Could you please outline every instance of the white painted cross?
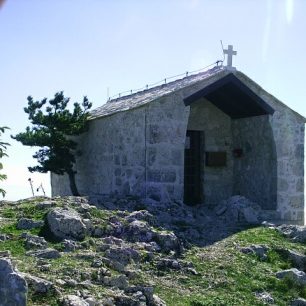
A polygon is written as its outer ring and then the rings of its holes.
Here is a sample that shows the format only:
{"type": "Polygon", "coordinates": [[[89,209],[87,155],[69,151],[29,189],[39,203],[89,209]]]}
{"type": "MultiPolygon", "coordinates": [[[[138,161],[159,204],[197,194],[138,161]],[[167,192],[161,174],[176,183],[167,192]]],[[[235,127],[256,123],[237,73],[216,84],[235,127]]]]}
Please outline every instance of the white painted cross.
{"type": "Polygon", "coordinates": [[[228,49],[225,49],[223,50],[224,54],[227,54],[227,65],[228,67],[232,67],[232,57],[233,55],[237,55],[237,51],[234,51],[233,49],[233,45],[228,45],[228,49]]]}

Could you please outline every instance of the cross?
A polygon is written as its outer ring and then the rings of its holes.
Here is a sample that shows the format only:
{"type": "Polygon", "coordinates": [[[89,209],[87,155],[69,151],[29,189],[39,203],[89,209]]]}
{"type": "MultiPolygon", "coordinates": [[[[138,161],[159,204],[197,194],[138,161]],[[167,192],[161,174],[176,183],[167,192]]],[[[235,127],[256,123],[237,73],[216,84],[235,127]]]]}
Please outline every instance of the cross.
{"type": "Polygon", "coordinates": [[[226,54],[228,55],[227,58],[227,65],[228,67],[232,67],[232,57],[233,55],[237,55],[237,51],[235,51],[234,52],[233,47],[232,45],[228,45],[228,49],[224,49],[223,51],[225,55],[226,54]]]}

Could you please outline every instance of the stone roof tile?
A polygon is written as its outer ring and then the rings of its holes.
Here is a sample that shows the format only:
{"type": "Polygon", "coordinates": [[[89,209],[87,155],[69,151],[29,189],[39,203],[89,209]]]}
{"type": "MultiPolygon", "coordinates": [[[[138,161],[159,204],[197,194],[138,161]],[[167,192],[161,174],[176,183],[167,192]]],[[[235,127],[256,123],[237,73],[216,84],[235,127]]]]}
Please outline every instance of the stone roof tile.
{"type": "Polygon", "coordinates": [[[196,83],[204,80],[216,74],[225,68],[221,66],[217,66],[207,71],[185,77],[166,84],[161,85],[145,90],[134,93],[120,98],[114,99],[109,101],[103,105],[95,109],[90,112],[91,115],[89,119],[94,119],[114,114],[115,113],[125,111],[139,107],[168,94],[196,83]]]}

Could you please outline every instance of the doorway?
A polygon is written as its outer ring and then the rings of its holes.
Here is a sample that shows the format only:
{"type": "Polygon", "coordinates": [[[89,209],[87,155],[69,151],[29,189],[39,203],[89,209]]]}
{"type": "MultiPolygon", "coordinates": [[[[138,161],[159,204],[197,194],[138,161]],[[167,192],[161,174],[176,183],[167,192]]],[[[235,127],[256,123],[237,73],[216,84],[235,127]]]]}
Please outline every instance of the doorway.
{"type": "Polygon", "coordinates": [[[195,205],[201,203],[203,199],[202,190],[202,181],[201,179],[202,175],[201,171],[202,157],[203,133],[202,131],[192,130],[187,130],[186,136],[185,149],[184,177],[184,203],[188,205],[195,205]]]}

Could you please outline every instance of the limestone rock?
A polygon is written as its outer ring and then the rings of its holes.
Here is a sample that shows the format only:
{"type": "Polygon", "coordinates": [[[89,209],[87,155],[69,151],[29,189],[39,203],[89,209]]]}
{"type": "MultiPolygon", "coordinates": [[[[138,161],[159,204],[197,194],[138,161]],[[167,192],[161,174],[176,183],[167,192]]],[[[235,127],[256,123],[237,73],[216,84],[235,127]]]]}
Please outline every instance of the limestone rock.
{"type": "Polygon", "coordinates": [[[46,209],[56,206],[56,202],[51,200],[46,200],[41,202],[40,202],[36,204],[36,208],[41,209],[46,209]]]}
{"type": "Polygon", "coordinates": [[[138,262],[140,259],[140,254],[135,249],[126,247],[127,248],[121,247],[110,247],[105,253],[105,257],[109,258],[111,260],[115,260],[120,263],[124,265],[126,265],[132,262],[133,261],[138,262]]]}
{"type": "Polygon", "coordinates": [[[74,252],[77,248],[78,250],[79,246],[78,243],[72,240],[66,239],[64,239],[62,243],[64,248],[64,252],[74,252]]]}
{"type": "Polygon", "coordinates": [[[80,240],[84,239],[87,231],[86,226],[82,220],[79,214],[73,209],[69,208],[65,209],[61,208],[55,208],[48,213],[47,217],[48,223],[50,230],[56,237],[64,239],[73,239],[80,240]]]}
{"type": "Polygon", "coordinates": [[[156,221],[154,216],[146,210],[138,210],[140,211],[135,211],[131,213],[131,214],[126,217],[126,219],[128,222],[132,222],[136,220],[143,221],[144,221],[151,225],[155,225],[156,221]]]}
{"type": "Polygon", "coordinates": [[[123,240],[112,236],[107,236],[109,237],[105,237],[101,239],[102,242],[106,244],[113,245],[118,245],[118,246],[123,244],[123,240]]]}
{"type": "Polygon", "coordinates": [[[161,298],[154,294],[153,297],[153,299],[151,305],[154,306],[166,306],[166,304],[161,298]]]}
{"type": "Polygon", "coordinates": [[[290,225],[286,225],[285,224],[278,226],[277,229],[279,232],[288,238],[292,239],[293,241],[302,242],[306,242],[306,226],[290,225]]]}
{"type": "Polygon", "coordinates": [[[31,287],[35,293],[46,293],[52,289],[53,287],[53,283],[44,279],[30,275],[31,274],[23,274],[30,288],[31,287]]]}
{"type": "Polygon", "coordinates": [[[168,252],[172,251],[179,252],[181,251],[181,246],[180,242],[178,238],[174,233],[170,232],[155,232],[154,234],[154,238],[161,248],[163,252],[168,252]]]}
{"type": "Polygon", "coordinates": [[[14,269],[10,259],[6,258],[0,258],[0,297],[1,305],[20,306],[25,306],[27,302],[27,284],[23,276],[14,269]]]}
{"type": "Polygon", "coordinates": [[[277,249],[276,251],[283,255],[284,256],[291,261],[294,267],[300,270],[304,270],[306,266],[306,256],[304,255],[291,250],[283,249],[277,249]]]}
{"type": "Polygon", "coordinates": [[[34,220],[27,218],[20,218],[17,224],[17,229],[24,230],[29,230],[34,228],[38,228],[44,225],[44,221],[40,221],[34,220]]]}
{"type": "Polygon", "coordinates": [[[63,298],[63,306],[89,306],[89,302],[88,304],[86,301],[79,297],[75,295],[68,295],[63,298]]]}
{"type": "Polygon", "coordinates": [[[306,300],[302,298],[298,298],[298,299],[293,300],[290,305],[293,306],[306,306],[306,300]]]}
{"type": "Polygon", "coordinates": [[[59,251],[56,250],[51,248],[47,248],[47,249],[40,250],[30,251],[27,252],[26,255],[33,256],[38,258],[53,259],[59,258],[61,256],[59,252],[59,251]]]}
{"type": "Polygon", "coordinates": [[[103,279],[103,283],[107,286],[116,287],[120,289],[126,289],[128,287],[128,283],[127,278],[125,275],[120,275],[118,276],[109,277],[105,276],[103,279]]]}
{"type": "Polygon", "coordinates": [[[110,268],[119,272],[124,272],[125,270],[125,265],[115,260],[104,257],[103,256],[102,260],[105,265],[110,268]]]}
{"type": "Polygon", "coordinates": [[[255,295],[257,298],[265,304],[274,304],[274,300],[270,293],[266,292],[256,292],[255,295]]]}
{"type": "Polygon", "coordinates": [[[160,259],[157,263],[157,268],[160,270],[170,269],[179,270],[182,268],[181,263],[174,259],[164,258],[165,259],[160,259]]]}
{"type": "Polygon", "coordinates": [[[47,247],[47,242],[43,237],[35,236],[37,235],[33,235],[26,233],[24,233],[20,236],[23,238],[25,238],[25,248],[28,249],[43,249],[47,247]]]}
{"type": "Polygon", "coordinates": [[[248,247],[244,247],[240,249],[241,252],[247,254],[256,254],[261,260],[265,260],[267,257],[268,247],[263,245],[252,245],[248,247]]]}
{"type": "Polygon", "coordinates": [[[84,300],[88,303],[89,306],[95,306],[102,305],[96,301],[93,297],[89,297],[84,300]]]}
{"type": "Polygon", "coordinates": [[[145,222],[137,220],[136,220],[128,224],[124,229],[124,234],[130,242],[131,241],[135,242],[138,241],[143,242],[147,242],[151,241],[153,237],[153,233],[149,225],[145,222]]]}
{"type": "Polygon", "coordinates": [[[305,272],[299,270],[295,268],[291,268],[293,269],[289,269],[281,271],[276,273],[276,276],[280,279],[285,278],[285,277],[289,278],[293,281],[300,285],[306,285],[306,276],[305,272]]]}
{"type": "Polygon", "coordinates": [[[115,302],[114,305],[119,306],[144,306],[147,304],[141,303],[140,303],[137,296],[129,296],[124,294],[118,293],[116,293],[114,297],[115,302]]]}
{"type": "Polygon", "coordinates": [[[218,205],[216,211],[216,215],[220,215],[224,214],[227,222],[230,223],[240,223],[238,222],[253,224],[259,224],[260,220],[259,218],[261,209],[260,206],[252,202],[246,198],[240,195],[236,195],[229,198],[218,205]]]}
{"type": "Polygon", "coordinates": [[[9,239],[10,239],[9,235],[5,234],[0,234],[0,241],[5,241],[9,239]]]}

